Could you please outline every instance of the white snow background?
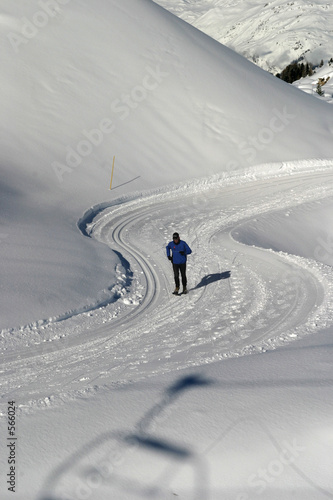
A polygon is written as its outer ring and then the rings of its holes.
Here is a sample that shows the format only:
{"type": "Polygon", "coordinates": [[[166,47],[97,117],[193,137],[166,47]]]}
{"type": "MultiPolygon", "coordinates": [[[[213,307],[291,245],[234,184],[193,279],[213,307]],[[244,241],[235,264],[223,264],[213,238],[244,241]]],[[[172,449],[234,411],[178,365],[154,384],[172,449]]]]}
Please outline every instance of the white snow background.
{"type": "Polygon", "coordinates": [[[333,120],[331,105],[275,78],[149,0],[58,0],[33,2],[0,0],[2,37],[0,186],[1,322],[1,463],[0,486],[1,498],[45,500],[167,498],[198,499],[309,499],[333,498],[332,361],[332,293],[333,236],[331,226],[333,183],[333,120]],[[172,271],[164,249],[176,229],[194,251],[188,260],[189,296],[172,297],[172,271]],[[8,402],[16,401],[15,492],[9,491],[8,402]],[[110,186],[113,157],[115,162],[112,190],[110,186]]]}

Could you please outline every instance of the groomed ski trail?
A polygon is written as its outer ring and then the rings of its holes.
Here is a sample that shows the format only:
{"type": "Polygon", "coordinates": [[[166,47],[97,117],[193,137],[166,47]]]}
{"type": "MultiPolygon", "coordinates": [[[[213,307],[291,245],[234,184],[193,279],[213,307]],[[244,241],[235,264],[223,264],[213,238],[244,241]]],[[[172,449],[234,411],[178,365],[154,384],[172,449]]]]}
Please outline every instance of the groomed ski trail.
{"type": "Polygon", "coordinates": [[[320,318],[330,316],[328,304],[333,291],[330,269],[311,260],[247,246],[236,241],[237,227],[263,214],[296,206],[300,204],[333,196],[333,168],[328,166],[322,169],[258,179],[243,179],[240,184],[199,186],[144,197],[104,210],[90,226],[91,236],[118,252],[128,264],[132,277],[128,291],[117,302],[59,323],[34,327],[34,338],[39,335],[39,343],[29,344],[24,329],[2,335],[5,355],[0,376],[2,394],[5,398],[14,393],[19,400],[22,411],[64,402],[70,398],[91,393],[106,385],[126,383],[159,373],[213,362],[223,358],[261,352],[312,332],[321,326],[320,318]],[[165,247],[175,229],[194,251],[188,258],[188,295],[181,298],[172,296],[173,283],[172,270],[165,253],[165,247]],[[42,342],[46,331],[49,342],[42,342]]]}

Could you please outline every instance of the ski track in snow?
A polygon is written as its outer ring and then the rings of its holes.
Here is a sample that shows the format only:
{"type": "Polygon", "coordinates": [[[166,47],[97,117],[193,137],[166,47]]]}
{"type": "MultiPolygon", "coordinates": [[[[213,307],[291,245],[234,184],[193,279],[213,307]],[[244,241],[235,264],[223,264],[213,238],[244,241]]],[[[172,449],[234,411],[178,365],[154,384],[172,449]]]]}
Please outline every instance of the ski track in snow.
{"type": "Polygon", "coordinates": [[[108,245],[123,256],[123,266],[117,268],[119,293],[117,301],[99,309],[83,313],[57,323],[31,325],[2,333],[3,359],[0,375],[1,392],[4,399],[13,394],[20,403],[20,411],[28,412],[55,404],[60,404],[75,397],[87,397],[104,387],[123,384],[152,375],[213,362],[228,357],[263,352],[313,332],[331,323],[330,303],[333,283],[331,268],[313,260],[248,246],[236,241],[238,227],[257,216],[278,210],[286,210],[303,203],[333,196],[333,163],[295,173],[294,169],[264,178],[239,178],[234,184],[221,180],[189,184],[179,189],[136,199],[104,210],[89,226],[93,237],[108,245]],[[171,293],[173,287],[172,268],[165,254],[165,247],[175,229],[194,251],[188,260],[188,296],[175,297],[171,293]]]}

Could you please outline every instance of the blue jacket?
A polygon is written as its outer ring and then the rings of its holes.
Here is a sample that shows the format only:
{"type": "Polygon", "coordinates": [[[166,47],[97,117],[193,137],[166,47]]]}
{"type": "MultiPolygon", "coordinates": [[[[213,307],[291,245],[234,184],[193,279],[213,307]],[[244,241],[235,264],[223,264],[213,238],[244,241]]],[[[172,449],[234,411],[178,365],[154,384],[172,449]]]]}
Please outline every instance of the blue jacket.
{"type": "Polygon", "coordinates": [[[170,256],[170,250],[172,253],[172,262],[175,264],[181,264],[186,263],[187,257],[187,255],[192,253],[192,251],[185,241],[180,240],[178,244],[176,244],[172,241],[168,244],[166,248],[166,252],[168,257],[170,256]],[[181,252],[185,252],[183,256],[181,252]]]}

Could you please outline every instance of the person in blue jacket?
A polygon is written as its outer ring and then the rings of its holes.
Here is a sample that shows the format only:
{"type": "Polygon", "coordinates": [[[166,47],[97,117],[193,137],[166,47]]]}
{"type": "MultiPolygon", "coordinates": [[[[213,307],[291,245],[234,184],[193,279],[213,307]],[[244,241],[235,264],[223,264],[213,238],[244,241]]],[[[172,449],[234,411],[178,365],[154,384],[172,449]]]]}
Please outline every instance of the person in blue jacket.
{"type": "Polygon", "coordinates": [[[166,248],[167,258],[172,261],[174,274],[175,283],[176,287],[173,293],[178,296],[180,284],[179,271],[181,274],[182,283],[183,289],[182,293],[187,294],[187,286],[186,267],[187,255],[191,254],[192,251],[185,241],[180,240],[179,233],[175,232],[173,235],[173,241],[169,242],[166,248]]]}

